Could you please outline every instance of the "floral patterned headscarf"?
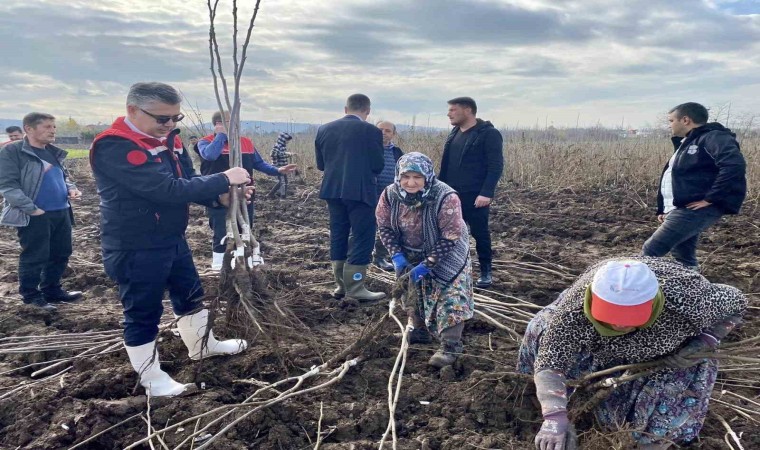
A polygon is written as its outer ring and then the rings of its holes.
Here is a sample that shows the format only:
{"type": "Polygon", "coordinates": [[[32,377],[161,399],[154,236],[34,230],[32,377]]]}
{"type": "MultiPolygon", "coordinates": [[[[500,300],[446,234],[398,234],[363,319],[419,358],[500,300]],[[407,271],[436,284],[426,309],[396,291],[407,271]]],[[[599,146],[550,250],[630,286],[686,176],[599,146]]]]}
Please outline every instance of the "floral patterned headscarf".
{"type": "Polygon", "coordinates": [[[418,207],[425,201],[436,179],[432,162],[430,158],[423,154],[418,152],[411,152],[401,156],[396,165],[395,176],[395,189],[402,202],[408,205],[418,207]],[[401,175],[410,172],[414,172],[422,175],[425,179],[425,184],[423,189],[414,194],[410,194],[403,189],[400,183],[401,175]]]}

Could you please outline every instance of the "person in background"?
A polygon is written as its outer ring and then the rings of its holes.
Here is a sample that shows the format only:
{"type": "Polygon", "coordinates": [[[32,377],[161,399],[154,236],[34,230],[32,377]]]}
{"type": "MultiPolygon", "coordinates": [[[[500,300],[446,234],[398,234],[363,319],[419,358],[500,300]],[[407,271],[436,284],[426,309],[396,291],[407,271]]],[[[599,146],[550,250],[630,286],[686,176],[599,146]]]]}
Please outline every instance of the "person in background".
{"type": "Polygon", "coordinates": [[[189,138],[190,145],[196,153],[200,155],[200,152],[197,146],[199,139],[196,135],[190,135],[189,138]]]}
{"type": "Polygon", "coordinates": [[[398,278],[406,269],[411,269],[410,277],[418,290],[418,304],[409,306],[407,312],[414,328],[409,337],[409,343],[429,343],[431,339],[428,330],[440,338],[440,348],[429,360],[430,365],[437,368],[452,365],[463,351],[462,334],[465,322],[473,317],[474,311],[472,273],[469,252],[469,234],[462,216],[461,205],[458,194],[449,186],[435,178],[432,161],[422,153],[412,152],[401,157],[396,165],[395,182],[386,188],[380,198],[376,211],[379,232],[383,243],[393,255],[392,260],[398,278]]]}
{"type": "MultiPolygon", "coordinates": [[[[155,82],[142,82],[131,85],[126,102],[126,116],[117,118],[111,126],[96,137],[90,150],[90,162],[100,197],[101,241],[105,272],[119,285],[119,294],[124,310],[124,344],[133,368],[139,375],[141,384],[149,395],[155,397],[180,395],[192,385],[179,383],[161,369],[157,346],[157,336],[162,315],[164,294],[167,289],[180,336],[193,360],[203,357],[238,354],[248,347],[246,340],[234,339],[218,341],[208,326],[209,310],[203,306],[204,291],[185,234],[189,218],[189,203],[194,202],[209,206],[228,203],[230,186],[248,185],[251,176],[245,169],[237,167],[211,175],[197,176],[175,126],[185,117],[180,112],[181,97],[178,91],[167,84],[155,82]]],[[[245,190],[246,197],[251,197],[251,187],[245,190]]]]}
{"type": "MultiPolygon", "coordinates": [[[[396,127],[392,122],[386,121],[380,121],[376,125],[381,131],[383,135],[384,159],[384,164],[383,171],[377,175],[377,182],[378,198],[382,195],[383,191],[390,185],[394,183],[396,164],[399,159],[403,154],[402,149],[395,145],[394,140],[397,136],[396,127]]],[[[390,256],[378,234],[375,240],[373,264],[382,270],[391,271],[395,268],[390,260],[390,256]]]]}
{"type": "MultiPolygon", "coordinates": [[[[198,143],[199,152],[202,159],[201,166],[201,174],[208,175],[224,172],[230,168],[229,149],[228,140],[225,129],[225,123],[229,123],[229,112],[225,112],[224,121],[221,114],[218,110],[213,115],[214,134],[201,138],[198,143]]],[[[212,253],[212,262],[211,269],[217,271],[221,270],[226,246],[224,239],[227,234],[226,225],[227,208],[221,205],[217,207],[208,207],[209,225],[213,232],[212,253]]],[[[277,176],[295,171],[297,167],[295,164],[289,164],[279,168],[265,162],[249,138],[240,136],[240,145],[242,156],[242,166],[249,172],[256,170],[271,176],[277,176]]],[[[263,264],[264,261],[260,253],[260,247],[253,249],[253,254],[250,262],[252,266],[263,264]]],[[[249,223],[253,224],[254,206],[252,201],[248,206],[249,223]]]]}
{"type": "Polygon", "coordinates": [[[664,365],[641,378],[616,386],[609,397],[594,409],[597,422],[610,431],[632,430],[631,435],[641,449],[666,449],[673,443],[680,445],[695,441],[702,427],[719,368],[717,361],[693,356],[711,352],[740,322],[747,305],[747,298],[736,288],[710,282],[702,276],[678,263],[651,257],[610,258],[592,266],[553,302],[538,313],[529,323],[519,351],[518,372],[533,374],[544,421],[535,441],[537,449],[564,449],[568,440],[567,379],[577,380],[586,374],[618,366],[663,359],[664,365]]]}
{"type": "Polygon", "coordinates": [[[673,136],[672,140],[675,150],[662,172],[658,194],[657,219],[661,225],[643,245],[642,254],[646,256],[665,256],[670,252],[674,259],[694,270],[699,270],[696,251],[700,234],[716,222],[725,214],[738,214],[745,197],[747,189],[746,176],[746,164],[735,135],[731,130],[716,122],[708,123],[708,110],[698,103],[684,103],[673,108],[669,113],[668,118],[673,136]]]}
{"type": "Polygon", "coordinates": [[[478,288],[488,288],[492,283],[492,251],[489,224],[490,206],[493,200],[497,184],[502,174],[504,165],[502,135],[491,123],[477,118],[477,105],[471,97],[459,97],[448,101],[448,116],[453,127],[444,146],[440,170],[439,179],[448,184],[459,193],[462,203],[463,215],[476,242],[476,247],[480,268],[480,276],[476,283],[478,288]]]}
{"type": "Polygon", "coordinates": [[[49,114],[34,112],[27,115],[22,119],[26,137],[6,145],[0,153],[0,193],[5,201],[0,220],[0,225],[16,227],[21,248],[18,269],[19,292],[25,303],[50,311],[57,310],[51,303],[79,300],[83,293],[79,291],[66,291],[62,288],[61,279],[72,253],[72,227],[74,220],[71,202],[81,198],[81,193],[71,179],[64,165],[67,151],[53,145],[56,134],[55,117],[49,114]]]}
{"type": "Polygon", "coordinates": [[[23,139],[23,131],[20,127],[16,126],[10,126],[5,129],[6,136],[7,135],[9,140],[0,144],[0,148],[12,142],[17,141],[23,139]]]}
{"type": "MultiPolygon", "coordinates": [[[[292,136],[285,132],[280,132],[276,141],[272,148],[270,155],[273,165],[278,168],[287,166],[290,162],[291,155],[287,150],[287,145],[290,140],[292,140],[292,136]]],[[[277,183],[268,194],[269,198],[276,196],[283,198],[287,197],[288,181],[288,174],[279,174],[277,183]]]]}
{"type": "Polygon", "coordinates": [[[369,291],[365,286],[367,268],[371,261],[371,254],[375,239],[376,225],[374,210],[377,204],[377,186],[376,177],[384,168],[382,132],[376,127],[366,121],[371,109],[370,99],[364,94],[354,94],[348,97],[344,110],[346,115],[342,118],[320,126],[315,141],[315,149],[317,168],[324,173],[319,196],[327,202],[330,220],[330,257],[336,288],[332,294],[336,298],[348,297],[360,301],[376,301],[384,298],[386,293],[369,291]]]}

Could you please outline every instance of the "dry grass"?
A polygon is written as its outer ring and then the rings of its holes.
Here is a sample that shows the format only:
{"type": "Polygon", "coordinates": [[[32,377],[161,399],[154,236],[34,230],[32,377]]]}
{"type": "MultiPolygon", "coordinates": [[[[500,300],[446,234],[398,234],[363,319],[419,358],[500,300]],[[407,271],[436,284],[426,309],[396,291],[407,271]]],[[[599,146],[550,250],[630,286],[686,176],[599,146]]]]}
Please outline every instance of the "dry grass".
{"type": "MultiPolygon", "coordinates": [[[[504,150],[506,166],[502,180],[518,187],[545,190],[569,189],[576,190],[602,190],[614,188],[630,189],[645,198],[654,196],[662,168],[672,153],[672,145],[667,135],[629,138],[619,138],[608,132],[577,138],[563,137],[563,131],[501,130],[506,136],[504,150]]],[[[409,131],[400,134],[398,144],[405,152],[416,151],[429,155],[437,165],[440,161],[447,132],[442,132],[435,134],[409,131]]],[[[756,206],[760,197],[760,137],[756,135],[740,138],[743,153],[747,162],[747,176],[749,189],[746,206],[756,206]]],[[[311,181],[317,181],[322,175],[316,170],[314,152],[314,134],[301,133],[288,145],[305,178],[311,181]]],[[[266,159],[276,136],[272,134],[253,137],[257,146],[266,159]]]]}

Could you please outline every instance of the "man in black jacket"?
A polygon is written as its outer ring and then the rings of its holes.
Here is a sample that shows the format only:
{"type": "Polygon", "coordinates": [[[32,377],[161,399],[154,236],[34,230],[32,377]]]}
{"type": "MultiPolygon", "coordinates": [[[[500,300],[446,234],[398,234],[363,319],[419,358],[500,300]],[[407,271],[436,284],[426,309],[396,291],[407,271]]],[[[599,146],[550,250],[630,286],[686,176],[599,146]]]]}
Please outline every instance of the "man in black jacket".
{"type": "Polygon", "coordinates": [[[722,215],[738,213],[746,195],[746,164],[734,133],[717,122],[707,123],[708,110],[698,103],[684,103],[670,110],[668,118],[673,135],[674,153],[663,169],[659,187],[657,218],[661,225],[643,245],[642,255],[661,257],[670,252],[675,259],[691,269],[698,270],[696,249],[700,233],[719,220],[722,215]]]}
{"type": "Polygon", "coordinates": [[[347,116],[319,127],[315,141],[317,168],[324,173],[319,197],[327,201],[330,218],[330,237],[331,241],[330,256],[335,280],[337,287],[333,294],[337,299],[346,296],[362,301],[371,301],[383,299],[386,293],[368,291],[364,285],[374,243],[376,228],[374,209],[377,203],[377,184],[376,177],[384,168],[382,132],[366,120],[370,112],[370,99],[362,94],[354,94],[348,97],[345,110],[347,116]]]}
{"type": "Polygon", "coordinates": [[[481,270],[480,276],[476,283],[478,287],[485,288],[491,286],[492,248],[488,222],[490,209],[496,186],[502,174],[504,163],[502,146],[504,142],[500,132],[489,122],[476,118],[477,108],[475,101],[468,97],[459,97],[448,101],[449,106],[448,115],[450,122],[454,127],[446,141],[442,158],[439,179],[454,188],[459,194],[461,200],[464,219],[469,226],[472,235],[476,241],[476,248],[481,270]]]}

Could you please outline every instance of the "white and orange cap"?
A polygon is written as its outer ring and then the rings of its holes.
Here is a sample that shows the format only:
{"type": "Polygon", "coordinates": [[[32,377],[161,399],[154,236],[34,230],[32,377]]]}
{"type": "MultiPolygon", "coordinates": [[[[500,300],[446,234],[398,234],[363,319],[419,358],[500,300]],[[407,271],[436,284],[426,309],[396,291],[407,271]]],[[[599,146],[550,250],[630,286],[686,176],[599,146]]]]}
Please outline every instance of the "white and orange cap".
{"type": "Polygon", "coordinates": [[[642,326],[650,319],[653,309],[653,302],[659,290],[659,283],[653,271],[644,263],[632,260],[615,260],[607,263],[595,273],[591,286],[592,297],[591,314],[594,319],[613,325],[622,326],[642,326]]]}

